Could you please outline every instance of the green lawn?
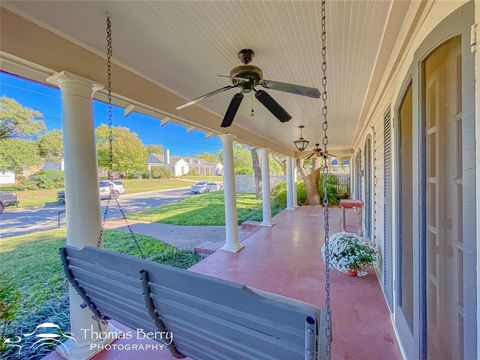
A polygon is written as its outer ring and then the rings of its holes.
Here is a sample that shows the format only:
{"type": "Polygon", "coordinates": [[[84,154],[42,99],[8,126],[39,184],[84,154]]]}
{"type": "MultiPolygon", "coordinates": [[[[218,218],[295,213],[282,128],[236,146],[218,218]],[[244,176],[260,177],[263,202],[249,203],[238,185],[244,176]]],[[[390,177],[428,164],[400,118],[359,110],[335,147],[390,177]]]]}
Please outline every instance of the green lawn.
{"type": "Polygon", "coordinates": [[[120,179],[124,183],[124,187],[127,194],[143,192],[159,190],[163,190],[177,188],[188,187],[191,185],[183,181],[174,178],[170,179],[120,179]]]}
{"type": "MultiPolygon", "coordinates": [[[[190,196],[182,201],[140,211],[129,214],[129,218],[146,221],[182,225],[225,225],[224,212],[224,196],[223,192],[217,192],[190,196]]],[[[237,194],[237,207],[239,224],[247,220],[262,221],[262,204],[261,200],[256,200],[254,194],[237,194]]],[[[281,209],[272,209],[273,214],[277,214],[281,209]]]]}
{"type": "MultiPolygon", "coordinates": [[[[68,316],[67,283],[62,268],[58,249],[65,245],[65,229],[57,229],[16,237],[4,238],[0,240],[0,275],[9,279],[18,286],[21,296],[17,318],[8,329],[16,334],[19,329],[28,330],[33,330],[34,326],[46,320],[57,323],[64,329],[69,329],[68,316]]],[[[148,259],[182,268],[188,268],[199,261],[199,257],[193,252],[189,250],[181,250],[148,236],[137,235],[142,250],[148,259]]],[[[106,232],[105,248],[118,252],[138,256],[139,252],[134,244],[125,232],[110,230],[106,232]]]]}
{"type": "MultiPolygon", "coordinates": [[[[17,195],[20,202],[19,207],[27,207],[42,206],[51,203],[57,203],[57,198],[56,194],[59,189],[49,189],[47,190],[21,190],[23,191],[16,190],[17,195]]],[[[0,191],[4,191],[2,188],[0,191]]]]}

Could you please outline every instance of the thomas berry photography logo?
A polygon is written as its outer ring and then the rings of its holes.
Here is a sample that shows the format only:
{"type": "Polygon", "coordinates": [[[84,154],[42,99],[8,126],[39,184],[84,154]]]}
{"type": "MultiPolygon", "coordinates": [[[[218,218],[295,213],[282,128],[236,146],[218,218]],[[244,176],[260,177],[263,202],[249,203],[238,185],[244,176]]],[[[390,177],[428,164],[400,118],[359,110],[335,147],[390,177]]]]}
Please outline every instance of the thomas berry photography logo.
{"type": "Polygon", "coordinates": [[[7,349],[15,349],[17,354],[20,356],[25,352],[32,353],[40,352],[44,348],[51,348],[55,346],[61,347],[66,353],[68,350],[64,343],[68,338],[76,343],[76,340],[72,334],[68,332],[63,332],[59,325],[52,323],[45,322],[37,326],[36,327],[33,332],[17,335],[5,339],[4,344],[7,349]]]}

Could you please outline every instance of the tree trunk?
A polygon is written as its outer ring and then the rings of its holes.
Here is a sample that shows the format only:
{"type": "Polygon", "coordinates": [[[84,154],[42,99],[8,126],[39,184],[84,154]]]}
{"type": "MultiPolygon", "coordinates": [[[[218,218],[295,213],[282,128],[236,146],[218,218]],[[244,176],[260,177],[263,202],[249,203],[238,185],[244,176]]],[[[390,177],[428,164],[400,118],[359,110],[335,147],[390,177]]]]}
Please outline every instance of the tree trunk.
{"type": "Polygon", "coordinates": [[[253,167],[254,176],[256,189],[256,199],[261,199],[262,197],[262,178],[260,164],[259,158],[256,149],[253,148],[249,151],[251,152],[253,167]]]}
{"type": "Polygon", "coordinates": [[[315,158],[313,161],[312,169],[310,173],[307,172],[304,167],[304,159],[297,159],[297,168],[305,184],[307,195],[307,205],[321,205],[321,199],[319,189],[320,172],[320,168],[319,159],[315,158]]]}

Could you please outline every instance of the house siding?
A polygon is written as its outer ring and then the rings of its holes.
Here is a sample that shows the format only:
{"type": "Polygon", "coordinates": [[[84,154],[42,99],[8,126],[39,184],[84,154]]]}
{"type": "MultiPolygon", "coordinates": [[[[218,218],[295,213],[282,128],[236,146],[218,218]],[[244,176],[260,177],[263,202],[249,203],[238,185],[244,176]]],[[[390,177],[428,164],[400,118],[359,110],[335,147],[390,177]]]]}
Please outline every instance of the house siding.
{"type": "MultiPolygon", "coordinates": [[[[354,185],[360,180],[361,186],[361,193],[360,197],[355,191],[355,196],[364,200],[364,187],[365,175],[357,179],[357,171],[356,154],[361,151],[361,166],[364,170],[364,147],[367,136],[372,135],[374,149],[373,153],[374,175],[373,179],[374,215],[374,221],[373,225],[374,233],[373,239],[381,254],[384,254],[385,244],[385,230],[389,232],[391,243],[391,249],[393,262],[392,271],[397,265],[398,257],[396,253],[397,240],[396,238],[397,216],[395,191],[397,174],[396,169],[397,159],[394,128],[396,113],[395,105],[401,93],[402,88],[409,75],[415,54],[420,45],[436,26],[449,15],[467,2],[459,1],[457,2],[434,2],[427,4],[424,12],[417,24],[416,28],[406,46],[399,43],[395,45],[395,49],[405,46],[397,59],[393,58],[391,63],[398,63],[396,67],[385,72],[372,104],[366,112],[366,118],[356,135],[353,144],[354,155],[352,159],[353,168],[352,172],[354,185]],[[390,199],[385,199],[385,142],[384,115],[389,108],[391,112],[391,157],[390,161],[392,190],[390,199]],[[385,229],[385,206],[391,207],[391,228],[385,229]]],[[[480,232],[478,225],[480,207],[478,175],[480,172],[473,159],[471,166],[466,171],[476,171],[477,175],[476,185],[476,226],[477,238],[477,249],[479,244],[480,232]]],[[[386,275],[390,277],[389,281],[395,284],[395,273],[386,272],[381,261],[377,270],[380,285],[384,287],[386,275]]],[[[477,90],[476,97],[476,144],[480,142],[479,124],[480,96],[477,90]]],[[[480,359],[480,334],[478,330],[480,326],[480,307],[477,299],[477,353],[480,359]]],[[[478,145],[475,149],[475,144],[463,142],[465,147],[477,152],[476,164],[480,164],[478,145]]],[[[480,73],[480,63],[478,49],[476,55],[476,67],[477,75],[480,73]]],[[[476,23],[480,21],[480,7],[476,1],[476,23]]],[[[477,298],[480,298],[480,278],[477,270],[477,298]]],[[[472,183],[467,185],[471,188],[465,190],[475,195],[475,187],[472,183]]],[[[392,312],[395,308],[395,296],[393,296],[393,305],[390,309],[392,312]]],[[[476,85],[479,89],[479,76],[477,76],[476,85]]],[[[477,263],[480,259],[480,255],[477,250],[477,263]]],[[[474,214],[464,214],[467,216],[475,216],[474,214]]],[[[474,224],[475,220],[470,221],[474,224]]]]}

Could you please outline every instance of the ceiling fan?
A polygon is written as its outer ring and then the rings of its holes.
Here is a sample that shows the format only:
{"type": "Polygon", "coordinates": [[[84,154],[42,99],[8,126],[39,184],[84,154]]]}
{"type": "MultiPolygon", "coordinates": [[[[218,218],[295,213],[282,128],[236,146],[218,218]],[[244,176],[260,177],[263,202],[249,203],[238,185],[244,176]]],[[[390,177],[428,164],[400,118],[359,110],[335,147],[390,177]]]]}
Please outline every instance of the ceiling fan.
{"type": "Polygon", "coordinates": [[[267,89],[277,90],[304,96],[315,98],[320,98],[320,91],[315,88],[263,79],[263,71],[258,67],[253,65],[249,65],[255,55],[254,51],[250,49],[243,49],[238,53],[238,57],[243,64],[236,67],[231,70],[230,75],[225,77],[230,78],[232,84],[223,87],[213,91],[180,105],[175,109],[179,110],[197,103],[207,98],[222,92],[235,88],[241,88],[240,92],[234,95],[226,112],[222,122],[221,127],[229,127],[232,123],[245,94],[255,91],[255,96],[280,122],[287,122],[293,117],[281,106],[264,90],[257,90],[255,86],[261,86],[267,89]]]}
{"type": "Polygon", "coordinates": [[[315,143],[315,148],[313,149],[303,157],[305,160],[309,160],[310,159],[314,156],[321,158],[327,159],[329,157],[337,157],[334,155],[329,153],[325,154],[323,150],[320,148],[320,144],[318,142],[316,145],[315,143]]]}

